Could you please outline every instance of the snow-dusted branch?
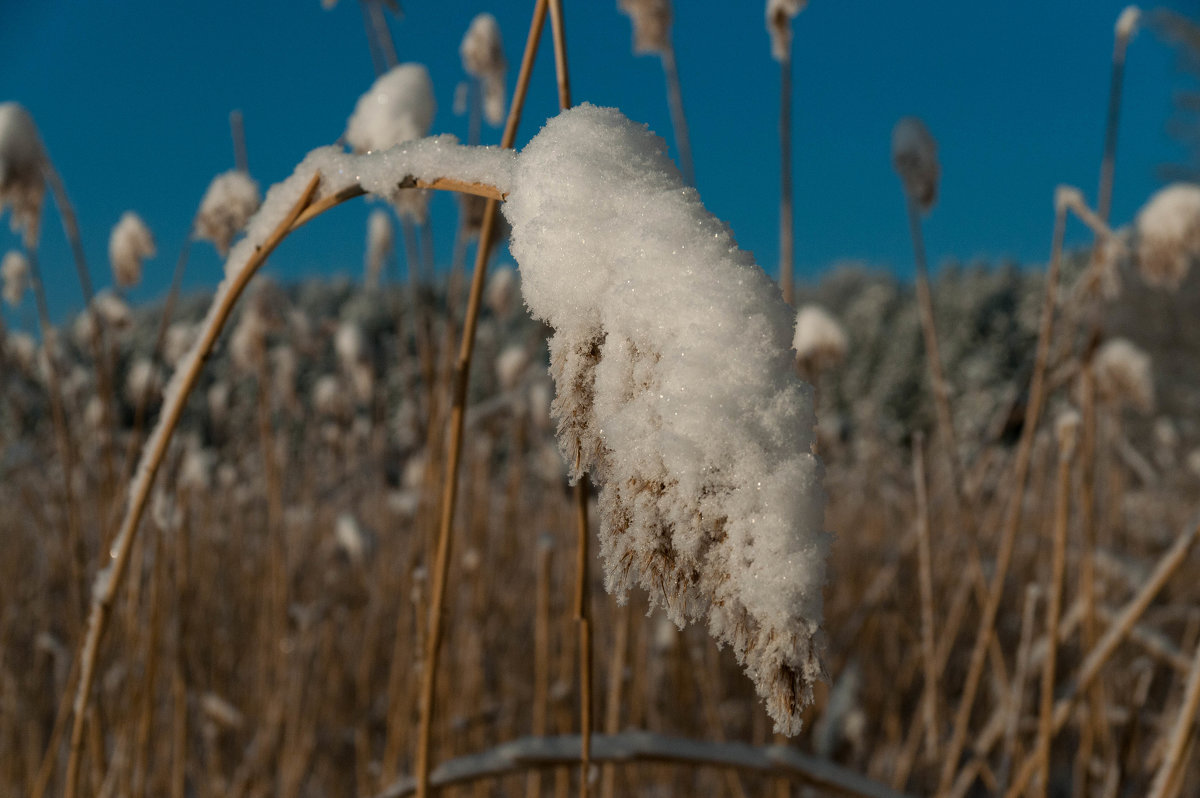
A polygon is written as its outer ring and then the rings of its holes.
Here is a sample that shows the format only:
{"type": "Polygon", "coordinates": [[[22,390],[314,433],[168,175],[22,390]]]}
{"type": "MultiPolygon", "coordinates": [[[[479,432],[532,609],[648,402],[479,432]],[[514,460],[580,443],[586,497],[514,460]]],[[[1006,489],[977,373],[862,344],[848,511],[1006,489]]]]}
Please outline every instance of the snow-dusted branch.
{"type": "MultiPolygon", "coordinates": [[[[591,757],[594,763],[626,763],[661,762],[722,767],[790,778],[807,785],[836,793],[867,798],[903,798],[904,794],[827,760],[805,754],[784,746],[757,747],[741,743],[722,743],[680,738],[640,731],[611,735],[593,735],[591,757]]],[[[483,780],[536,768],[578,764],[580,741],[578,734],[550,737],[526,737],[502,744],[490,750],[446,761],[431,773],[431,786],[442,787],[483,780]]],[[[415,779],[409,777],[398,780],[375,798],[402,798],[415,792],[415,779]]]]}

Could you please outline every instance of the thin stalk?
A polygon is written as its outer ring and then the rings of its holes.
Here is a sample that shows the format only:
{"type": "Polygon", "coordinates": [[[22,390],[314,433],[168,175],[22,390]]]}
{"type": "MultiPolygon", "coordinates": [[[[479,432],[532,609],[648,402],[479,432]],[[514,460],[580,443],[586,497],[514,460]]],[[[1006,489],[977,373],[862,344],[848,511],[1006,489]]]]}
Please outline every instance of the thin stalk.
{"type": "Polygon", "coordinates": [[[359,0],[359,4],[373,69],[376,77],[383,75],[387,70],[386,64],[371,15],[370,6],[374,4],[374,0],[359,0]]]}
{"type": "Polygon", "coordinates": [[[592,674],[592,662],[590,616],[588,597],[588,478],[584,474],[575,485],[576,522],[577,526],[577,581],[574,601],[575,615],[579,630],[580,676],[580,797],[587,798],[590,792],[589,775],[591,760],[592,674]]]}
{"type": "MultiPolygon", "coordinates": [[[[1051,729],[1055,734],[1065,725],[1074,706],[1115,650],[1130,634],[1136,623],[1158,593],[1186,559],[1200,532],[1200,525],[1193,522],[1185,533],[1179,536],[1171,547],[1159,560],[1154,570],[1135,596],[1124,605],[1105,634],[1088,653],[1079,667],[1077,675],[1055,703],[1051,721],[1051,729]]],[[[1039,763],[1038,751],[1028,755],[1005,797],[1014,798],[1023,794],[1039,763]]]]}
{"type": "MultiPolygon", "coordinates": [[[[458,467],[461,455],[468,382],[477,325],[497,208],[497,201],[491,198],[485,207],[458,359],[453,376],[448,442],[434,569],[432,576],[425,661],[421,679],[420,716],[416,762],[418,797],[426,798],[429,793],[430,749],[433,715],[435,710],[436,676],[442,632],[442,618],[451,551],[451,536],[458,483],[458,467]]],[[[537,1],[501,145],[504,149],[513,147],[548,6],[548,0],[537,1]]]]}
{"type": "Polygon", "coordinates": [[[236,170],[249,175],[248,160],[243,115],[240,109],[231,111],[229,119],[234,150],[236,170]]]}
{"type": "Polygon", "coordinates": [[[944,759],[937,794],[945,796],[951,788],[958,762],[966,741],[972,708],[982,676],[998,610],[1021,519],[1025,488],[1032,456],[1033,444],[1043,405],[1048,357],[1054,325],[1054,317],[1057,300],[1061,255],[1067,210],[1060,206],[1057,211],[1050,264],[1048,269],[1028,408],[1018,446],[1010,497],[996,559],[995,569],[968,668],[968,672],[955,718],[953,735],[944,759]]]}
{"type": "Polygon", "coordinates": [[[792,65],[790,53],[780,61],[781,71],[780,119],[779,123],[781,164],[780,169],[781,190],[780,213],[780,284],[784,300],[790,305],[794,303],[794,231],[791,139],[792,133],[792,65]]]}
{"type": "Polygon", "coordinates": [[[1100,218],[1107,222],[1110,218],[1113,190],[1115,179],[1115,162],[1121,105],[1127,38],[1118,31],[1114,47],[1107,112],[1106,116],[1104,152],[1101,165],[1097,207],[1100,218]]]}
{"type": "Polygon", "coordinates": [[[673,44],[669,42],[661,51],[660,55],[666,81],[669,107],[681,168],[686,185],[695,186],[694,164],[691,149],[687,122],[684,110],[680,82],[673,44]]]}
{"type": "Polygon", "coordinates": [[[916,291],[931,385],[933,390],[939,433],[951,471],[952,482],[955,496],[960,492],[958,449],[949,400],[949,389],[945,378],[934,318],[934,312],[928,276],[919,207],[914,199],[906,193],[906,203],[917,271],[916,291]]]}
{"type": "Polygon", "coordinates": [[[918,435],[913,444],[914,463],[913,467],[916,490],[919,576],[922,628],[922,654],[925,680],[922,703],[924,715],[926,755],[933,761],[938,757],[938,731],[940,727],[938,720],[938,673],[934,624],[932,566],[931,562],[930,523],[922,437],[918,435]]]}
{"type": "Polygon", "coordinates": [[[1179,793],[1182,784],[1184,770],[1187,760],[1184,754],[1189,742],[1200,706],[1200,645],[1197,645],[1187,680],[1182,704],[1167,738],[1166,752],[1152,785],[1150,798],[1171,798],[1179,793]]]}
{"type": "MultiPolygon", "coordinates": [[[[1053,735],[1051,729],[1057,654],[1057,643],[1066,561],[1066,542],[1070,503],[1071,481],[1071,463],[1074,450],[1074,441],[1064,441],[1060,448],[1057,479],[1051,581],[1046,612],[1046,628],[1047,654],[1043,663],[1039,717],[1039,726],[1037,746],[1041,763],[1041,776],[1038,793],[1046,796],[1049,784],[1050,750],[1053,735]]],[[[1085,552],[1085,558],[1090,558],[1090,552],[1085,552]]]]}
{"type": "Polygon", "coordinates": [[[106,567],[107,575],[97,583],[90,612],[86,638],[81,654],[81,674],[76,694],[65,790],[65,798],[74,798],[77,790],[85,716],[101,640],[118,589],[126,570],[138,527],[149,497],[154,478],[165,457],[170,438],[182,415],[186,399],[198,379],[206,355],[211,351],[236,301],[259,268],[292,228],[316,191],[319,177],[316,173],[297,203],[235,278],[222,304],[218,307],[197,345],[200,356],[193,360],[179,387],[164,407],[160,421],[162,433],[151,437],[152,448],[145,453],[143,478],[135,481],[126,515],[109,552],[110,560],[106,567]]]}

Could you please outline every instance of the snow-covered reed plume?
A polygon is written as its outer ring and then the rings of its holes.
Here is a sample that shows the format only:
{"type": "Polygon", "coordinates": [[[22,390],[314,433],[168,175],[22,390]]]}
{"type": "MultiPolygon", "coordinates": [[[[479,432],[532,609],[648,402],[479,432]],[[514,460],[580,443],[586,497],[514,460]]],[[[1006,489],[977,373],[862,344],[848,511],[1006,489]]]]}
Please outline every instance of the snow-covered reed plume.
{"type": "Polygon", "coordinates": [[[800,13],[807,4],[807,0],[767,0],[765,13],[766,27],[771,40],[772,56],[780,62],[790,58],[792,37],[791,24],[792,19],[800,13]]]}
{"type": "Polygon", "coordinates": [[[815,681],[823,676],[820,623],[828,537],[823,528],[822,466],[814,455],[812,389],[793,375],[792,312],[750,255],[738,249],[728,228],[705,210],[696,191],[686,187],[658,137],[614,110],[582,105],[553,118],[521,153],[504,213],[513,227],[511,247],[521,268],[523,294],[532,313],[555,328],[550,346],[559,442],[574,479],[589,470],[600,487],[601,545],[608,589],[621,597],[632,584],[644,587],[677,625],[704,617],[714,638],[733,647],[781,732],[795,734],[815,681]]]}
{"type": "Polygon", "coordinates": [[[499,26],[494,16],[489,13],[479,13],[472,21],[460,45],[460,54],[465,72],[479,80],[482,91],[484,116],[492,126],[502,125],[506,117],[505,85],[506,63],[499,26]]]}
{"type": "Polygon", "coordinates": [[[247,174],[239,170],[231,170],[215,177],[209,186],[201,202],[195,221],[195,234],[197,238],[211,242],[223,257],[228,255],[233,238],[243,229],[250,218],[259,208],[261,201],[258,184],[247,174]]]}
{"type": "Polygon", "coordinates": [[[364,281],[365,287],[373,289],[379,286],[383,269],[394,248],[394,228],[386,210],[375,208],[368,217],[364,281]]]}
{"type": "Polygon", "coordinates": [[[503,320],[508,318],[515,309],[519,294],[519,286],[517,272],[511,265],[501,265],[492,269],[485,292],[484,299],[486,305],[496,317],[503,320]]]}
{"type": "Polygon", "coordinates": [[[141,281],[143,261],[156,255],[155,241],[151,232],[139,215],[132,211],[126,211],[111,231],[109,242],[109,258],[116,284],[123,287],[133,286],[141,281]]]}
{"type": "Polygon", "coordinates": [[[22,232],[27,246],[31,246],[37,238],[45,189],[44,169],[46,165],[45,151],[32,116],[23,106],[15,102],[0,103],[0,215],[8,207],[12,208],[11,225],[14,232],[22,232]]]}
{"type": "Polygon", "coordinates": [[[513,389],[517,386],[524,375],[530,363],[530,355],[527,347],[520,344],[511,344],[503,349],[497,358],[495,366],[497,379],[502,390],[508,391],[513,389]]]}
{"type": "Polygon", "coordinates": [[[906,192],[913,202],[923,211],[928,211],[936,200],[940,171],[936,142],[921,119],[914,117],[904,117],[897,122],[892,132],[892,159],[894,168],[901,178],[906,192]]]}
{"type": "Polygon", "coordinates": [[[1128,405],[1149,413],[1154,407],[1154,388],[1150,357],[1142,350],[1124,338],[1115,338],[1106,342],[1097,350],[1094,361],[1094,370],[1098,395],[1107,402],[1115,406],[1128,405]]]}
{"type": "Polygon", "coordinates": [[[339,326],[334,337],[334,348],[342,369],[350,378],[357,400],[364,403],[370,401],[374,388],[374,372],[371,365],[370,345],[362,326],[354,321],[344,321],[339,326]]]}
{"type": "Polygon", "coordinates": [[[22,252],[15,250],[10,250],[5,254],[3,259],[0,263],[0,279],[3,283],[3,298],[10,306],[17,307],[21,302],[29,283],[30,267],[28,260],[22,252]]]}
{"type": "Polygon", "coordinates": [[[670,0],[619,0],[619,9],[630,17],[634,33],[634,51],[639,54],[650,53],[662,53],[670,48],[669,33],[672,15],[670,0]]]}
{"type": "Polygon", "coordinates": [[[845,357],[848,346],[847,336],[841,325],[823,308],[814,304],[807,304],[799,310],[796,317],[793,346],[796,351],[797,360],[811,373],[816,374],[840,363],[845,357]]]}
{"type": "Polygon", "coordinates": [[[1138,6],[1130,5],[1123,9],[1119,15],[1114,27],[1114,60],[1123,60],[1125,51],[1130,40],[1135,33],[1141,20],[1141,12],[1138,6]]]}
{"type": "MultiPolygon", "coordinates": [[[[397,66],[378,78],[358,100],[354,110],[348,121],[344,136],[346,142],[357,154],[389,149],[403,143],[424,137],[429,132],[436,110],[432,81],[425,66],[415,63],[405,63],[397,66]]],[[[411,190],[394,195],[393,201],[400,216],[418,222],[424,221],[428,199],[423,191],[411,190]]]]}
{"type": "Polygon", "coordinates": [[[149,358],[139,357],[130,367],[126,377],[125,392],[127,400],[132,404],[138,404],[144,396],[154,397],[160,392],[163,384],[163,377],[157,366],[149,358]]]}
{"type": "Polygon", "coordinates": [[[1187,275],[1192,261],[1200,257],[1200,185],[1188,183],[1174,183],[1155,193],[1139,212],[1135,220],[1136,259],[1143,279],[1149,284],[1177,289],[1187,275]]]}
{"type": "Polygon", "coordinates": [[[115,330],[125,330],[132,326],[133,320],[132,310],[127,302],[110,289],[104,289],[97,293],[92,300],[91,309],[107,328],[115,330]]]}

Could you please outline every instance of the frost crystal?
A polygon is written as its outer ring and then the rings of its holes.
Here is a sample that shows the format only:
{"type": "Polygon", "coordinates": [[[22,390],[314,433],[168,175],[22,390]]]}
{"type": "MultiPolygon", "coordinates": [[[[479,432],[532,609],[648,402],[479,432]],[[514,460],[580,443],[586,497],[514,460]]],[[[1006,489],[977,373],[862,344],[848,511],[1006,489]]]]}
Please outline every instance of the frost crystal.
{"type": "Polygon", "coordinates": [[[917,117],[904,117],[897,122],[892,132],[892,154],[893,166],[903,182],[906,192],[922,211],[928,211],[935,202],[940,174],[936,143],[923,122],[917,117]]]}
{"type": "Polygon", "coordinates": [[[782,61],[790,57],[792,36],[791,27],[791,20],[801,12],[807,4],[807,0],[767,0],[765,13],[767,29],[771,38],[772,56],[777,60],[782,61]]]}
{"type": "Polygon", "coordinates": [[[1136,236],[1136,255],[1143,279],[1149,284],[1177,289],[1187,275],[1192,260],[1200,256],[1200,186],[1187,183],[1175,183],[1157,192],[1138,213],[1134,224],[1136,236]]]}
{"type": "Polygon", "coordinates": [[[223,257],[228,254],[232,240],[257,210],[261,202],[257,183],[246,174],[238,170],[231,170],[216,177],[209,186],[202,200],[195,222],[195,234],[199,239],[211,241],[223,257]]]}
{"type": "Polygon", "coordinates": [[[14,232],[23,232],[25,244],[30,245],[36,240],[45,188],[43,176],[45,153],[32,116],[23,106],[14,102],[0,103],[0,214],[10,205],[12,209],[11,226],[14,232]]]}
{"type": "Polygon", "coordinates": [[[3,297],[11,306],[16,307],[21,303],[29,281],[30,269],[29,263],[24,254],[16,250],[11,250],[5,254],[0,266],[0,279],[3,283],[3,297]]]}
{"type": "Polygon", "coordinates": [[[156,249],[152,234],[139,215],[131,211],[126,211],[112,230],[109,241],[109,256],[115,281],[119,285],[125,287],[136,285],[141,280],[143,259],[155,257],[156,249]]]}
{"type": "Polygon", "coordinates": [[[504,122],[506,110],[505,105],[505,78],[506,64],[499,27],[494,16],[488,13],[480,13],[473,19],[460,45],[460,54],[465,72],[479,80],[483,92],[485,116],[490,124],[497,127],[504,122]]]}
{"type": "Polygon", "coordinates": [[[814,453],[812,388],[793,375],[792,312],[750,255],[738,249],[728,228],[708,212],[665,154],[663,141],[615,110],[582,105],[551,120],[520,154],[505,214],[513,227],[511,247],[521,268],[523,293],[531,312],[555,328],[550,346],[559,441],[575,479],[589,469],[600,487],[601,543],[608,589],[620,597],[634,584],[644,587],[676,624],[705,617],[714,638],[733,647],[781,732],[795,734],[815,681],[822,676],[820,622],[828,536],[823,529],[822,468],[814,453]]]}

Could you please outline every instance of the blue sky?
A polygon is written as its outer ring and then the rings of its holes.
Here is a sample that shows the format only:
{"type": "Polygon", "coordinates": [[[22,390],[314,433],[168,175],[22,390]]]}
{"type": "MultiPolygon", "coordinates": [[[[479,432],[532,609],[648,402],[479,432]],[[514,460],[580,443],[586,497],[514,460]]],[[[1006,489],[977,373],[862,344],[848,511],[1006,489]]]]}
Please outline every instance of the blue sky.
{"type": "MultiPolygon", "coordinates": [[[[863,260],[906,276],[913,268],[899,184],[888,162],[890,127],[902,115],[921,115],[939,142],[944,183],[925,230],[931,259],[1013,258],[1034,265],[1048,257],[1054,185],[1073,183],[1095,200],[1117,2],[897,3],[814,0],[794,23],[794,139],[797,257],[799,278],[813,280],[839,260],[863,260]]],[[[212,0],[187,4],[147,0],[35,3],[0,0],[0,98],[28,106],[75,203],[95,283],[108,285],[108,232],[125,209],[137,210],[155,233],[160,251],[131,300],[161,296],[201,195],[214,175],[234,166],[227,114],[236,107],[244,112],[251,172],[264,188],[286,176],[309,149],[338,139],[356,99],[374,78],[358,3],[348,0],[325,12],[317,0],[212,0]]],[[[701,196],[769,273],[777,263],[778,66],[770,57],[761,3],[677,2],[674,35],[701,196]]],[[[608,0],[565,0],[574,100],[614,106],[672,140],[659,59],[631,54],[630,21],[608,0]]],[[[1126,223],[1159,184],[1156,167],[1185,157],[1165,133],[1173,92],[1188,85],[1171,51],[1148,31],[1140,32],[1129,51],[1113,220],[1126,223]]],[[[508,0],[404,0],[405,16],[390,21],[401,60],[426,63],[434,80],[439,107],[433,130],[466,136],[466,120],[453,114],[454,87],[464,78],[457,46],[474,13],[491,10],[500,21],[513,82],[533,3],[508,0]]],[[[267,271],[283,278],[361,273],[367,206],[360,201],[336,210],[294,236],[273,257],[267,271]]],[[[57,216],[49,210],[43,222],[41,258],[54,315],[60,318],[83,303],[57,216]]],[[[552,58],[546,38],[518,139],[523,144],[556,109],[552,58]]],[[[207,243],[194,248],[186,286],[215,286],[221,263],[207,243]]],[[[433,209],[440,264],[448,261],[456,217],[453,199],[440,195],[433,209]]],[[[33,327],[29,304],[8,321],[33,327]]],[[[19,243],[4,226],[0,250],[19,243]]],[[[485,128],[484,143],[498,142],[499,131],[485,128]]],[[[1195,6],[1184,1],[1174,7],[1196,17],[1195,6]]],[[[1073,241],[1087,241],[1085,230],[1073,227],[1073,241]]]]}

